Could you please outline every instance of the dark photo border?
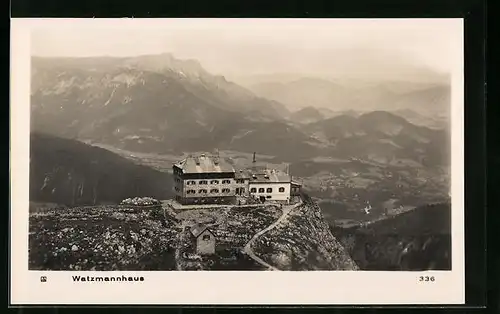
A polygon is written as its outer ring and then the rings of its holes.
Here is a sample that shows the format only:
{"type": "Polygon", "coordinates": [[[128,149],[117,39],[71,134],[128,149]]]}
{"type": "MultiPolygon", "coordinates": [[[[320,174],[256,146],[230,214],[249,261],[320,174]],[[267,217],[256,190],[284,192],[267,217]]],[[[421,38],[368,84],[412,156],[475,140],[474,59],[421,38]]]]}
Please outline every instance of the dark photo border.
{"type": "MultiPolygon", "coordinates": [[[[269,2],[259,1],[155,1],[148,6],[148,1],[99,1],[11,0],[11,18],[31,17],[102,18],[134,17],[141,18],[166,17],[261,18],[464,18],[465,102],[465,236],[466,302],[464,306],[449,305],[429,306],[435,308],[447,307],[464,310],[484,307],[486,303],[487,284],[486,261],[486,165],[487,158],[486,141],[486,59],[485,54],[486,44],[486,0],[413,0],[405,1],[391,0],[315,1],[300,2],[296,1],[269,2]]],[[[7,261],[4,279],[8,289],[7,303],[10,307],[10,274],[7,266],[10,262],[9,246],[9,211],[4,211],[4,234],[7,233],[4,242],[7,261]]],[[[186,313],[197,312],[199,307],[177,305],[162,309],[145,306],[140,308],[129,308],[130,312],[139,313],[148,307],[148,311],[186,313]]],[[[198,311],[204,313],[224,313],[239,306],[221,308],[208,305],[198,311]]],[[[347,311],[349,306],[323,306],[328,312],[347,311]]],[[[305,306],[292,311],[302,312],[319,311],[317,306],[305,306]]],[[[43,306],[49,311],[58,313],[64,306],[43,306]]],[[[106,307],[105,313],[115,313],[129,310],[106,307]]],[[[368,306],[372,308],[407,308],[412,306],[368,306]]],[[[294,306],[272,306],[284,313],[294,306]]],[[[36,306],[16,306],[19,311],[36,306]]],[[[251,306],[264,311],[270,306],[251,306]]],[[[89,304],[81,305],[87,307],[93,307],[89,304]]],[[[68,312],[74,311],[68,307],[68,312]]]]}

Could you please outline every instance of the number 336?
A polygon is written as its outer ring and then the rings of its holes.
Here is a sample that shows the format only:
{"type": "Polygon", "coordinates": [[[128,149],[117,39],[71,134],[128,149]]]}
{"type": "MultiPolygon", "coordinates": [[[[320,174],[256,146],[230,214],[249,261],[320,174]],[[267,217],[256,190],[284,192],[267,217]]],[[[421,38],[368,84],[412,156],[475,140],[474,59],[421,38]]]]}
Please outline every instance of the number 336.
{"type": "Polygon", "coordinates": [[[435,277],[433,276],[420,276],[418,280],[421,282],[433,282],[435,281],[435,277]]]}

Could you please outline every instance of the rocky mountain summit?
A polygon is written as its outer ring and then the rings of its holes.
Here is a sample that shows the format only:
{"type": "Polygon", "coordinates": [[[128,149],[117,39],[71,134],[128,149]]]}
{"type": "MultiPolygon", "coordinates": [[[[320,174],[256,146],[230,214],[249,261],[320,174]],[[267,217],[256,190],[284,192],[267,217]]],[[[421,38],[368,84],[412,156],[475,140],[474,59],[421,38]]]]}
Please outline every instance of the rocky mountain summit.
{"type": "Polygon", "coordinates": [[[309,202],[293,208],[288,221],[276,221],[285,214],[278,205],[256,205],[251,208],[232,207],[191,210],[176,212],[164,204],[155,208],[145,207],[141,208],[124,205],[116,205],[77,207],[60,210],[49,210],[31,213],[29,242],[30,254],[30,269],[75,270],[266,270],[266,265],[260,264],[254,256],[260,256],[265,259],[278,270],[354,270],[358,268],[338,241],[335,240],[318,210],[309,202]],[[216,236],[216,253],[212,255],[198,255],[184,227],[201,222],[206,223],[216,236]],[[276,223],[276,229],[270,230],[268,235],[258,237],[256,245],[252,246],[250,253],[243,249],[246,244],[262,230],[276,223]],[[269,243],[269,237],[273,237],[273,242],[277,247],[271,253],[264,243],[269,243]],[[279,234],[287,229],[285,234],[293,235],[293,242],[279,234]]]}
{"type": "Polygon", "coordinates": [[[285,270],[357,270],[358,267],[342,244],[333,236],[326,221],[323,216],[320,207],[309,197],[303,194],[304,202],[302,205],[295,208],[290,212],[286,220],[278,226],[258,239],[254,245],[255,251],[261,252],[264,260],[278,269],[285,270]]]}

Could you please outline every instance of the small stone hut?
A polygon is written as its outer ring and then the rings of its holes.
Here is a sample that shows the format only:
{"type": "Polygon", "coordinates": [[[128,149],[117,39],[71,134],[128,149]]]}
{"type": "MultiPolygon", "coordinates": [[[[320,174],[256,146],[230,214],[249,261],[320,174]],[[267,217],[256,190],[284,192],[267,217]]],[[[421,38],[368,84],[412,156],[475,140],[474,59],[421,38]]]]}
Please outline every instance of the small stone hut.
{"type": "Polygon", "coordinates": [[[208,255],[215,254],[216,238],[213,232],[205,225],[197,224],[190,228],[190,232],[192,236],[193,243],[196,248],[196,253],[202,255],[208,255]]]}

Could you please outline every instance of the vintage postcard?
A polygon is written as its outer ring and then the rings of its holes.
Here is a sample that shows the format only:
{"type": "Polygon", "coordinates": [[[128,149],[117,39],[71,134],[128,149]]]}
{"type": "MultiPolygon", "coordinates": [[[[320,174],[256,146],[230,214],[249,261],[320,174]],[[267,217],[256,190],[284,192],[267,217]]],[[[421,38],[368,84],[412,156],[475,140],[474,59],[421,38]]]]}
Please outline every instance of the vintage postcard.
{"type": "Polygon", "coordinates": [[[464,304],[464,268],[463,19],[12,19],[11,64],[11,181],[10,304],[319,304],[464,304]]]}

